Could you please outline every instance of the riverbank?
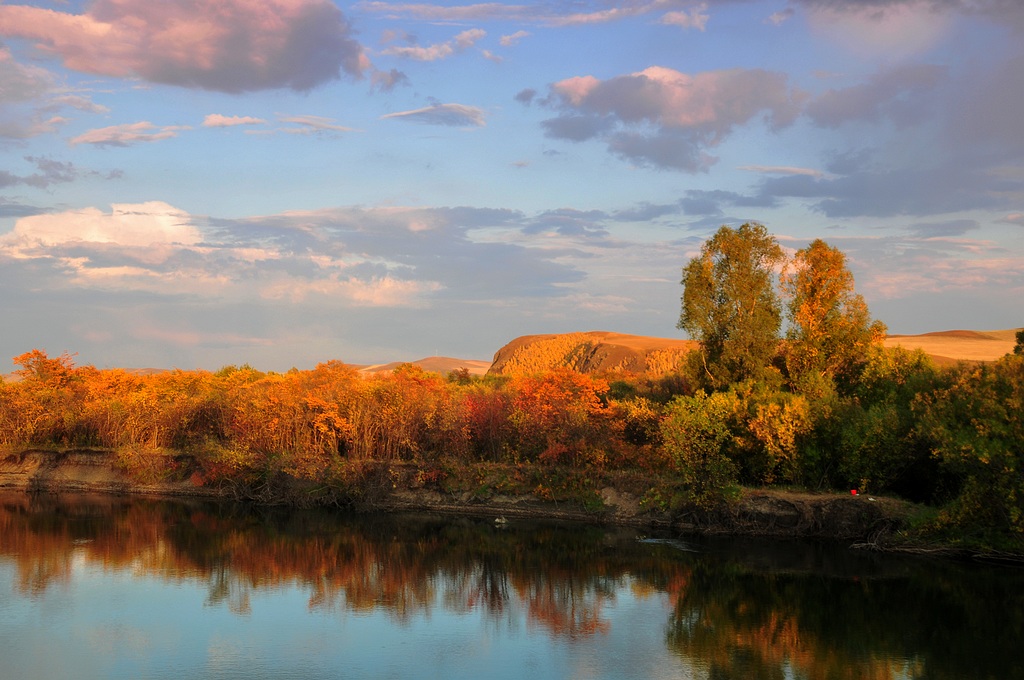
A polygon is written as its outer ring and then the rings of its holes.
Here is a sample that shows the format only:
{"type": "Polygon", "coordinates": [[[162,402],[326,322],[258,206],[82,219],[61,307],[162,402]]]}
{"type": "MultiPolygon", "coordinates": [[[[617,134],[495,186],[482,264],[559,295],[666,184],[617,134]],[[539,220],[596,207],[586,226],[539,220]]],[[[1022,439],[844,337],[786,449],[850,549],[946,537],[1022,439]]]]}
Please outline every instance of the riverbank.
{"type": "MultiPolygon", "coordinates": [[[[743,490],[734,504],[713,512],[668,508],[643,494],[643,482],[633,478],[593,489],[586,502],[545,497],[499,485],[473,484],[472,490],[425,484],[421,473],[409,465],[391,465],[386,468],[388,490],[361,497],[351,502],[356,509],[379,511],[421,511],[506,518],[547,518],[596,523],[657,527],[681,533],[722,534],[837,539],[878,546],[892,544],[906,526],[914,507],[898,500],[860,495],[817,494],[775,490],[743,490]]],[[[253,500],[234,484],[200,485],[192,478],[144,483],[128,474],[114,452],[101,449],[75,449],[63,451],[29,450],[9,455],[0,461],[0,489],[28,492],[77,492],[253,500]]],[[[288,488],[280,487],[271,498],[264,495],[263,502],[286,502],[307,496],[310,490],[294,479],[288,488]]],[[[187,467],[188,456],[181,456],[182,467],[187,467]]]]}

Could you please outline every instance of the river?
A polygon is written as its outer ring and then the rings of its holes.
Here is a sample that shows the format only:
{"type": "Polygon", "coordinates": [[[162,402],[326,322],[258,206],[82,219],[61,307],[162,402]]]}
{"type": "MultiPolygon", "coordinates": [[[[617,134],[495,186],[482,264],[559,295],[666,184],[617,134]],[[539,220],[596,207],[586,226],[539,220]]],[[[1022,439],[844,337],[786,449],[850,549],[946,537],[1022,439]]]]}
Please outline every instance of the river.
{"type": "Polygon", "coordinates": [[[222,503],[171,501],[109,496],[34,495],[0,494],[0,677],[9,679],[380,678],[639,679],[643,678],[884,679],[1024,678],[1024,570],[999,566],[873,554],[819,542],[684,538],[644,534],[638,530],[576,524],[418,515],[353,515],[335,511],[297,511],[222,503]]]}

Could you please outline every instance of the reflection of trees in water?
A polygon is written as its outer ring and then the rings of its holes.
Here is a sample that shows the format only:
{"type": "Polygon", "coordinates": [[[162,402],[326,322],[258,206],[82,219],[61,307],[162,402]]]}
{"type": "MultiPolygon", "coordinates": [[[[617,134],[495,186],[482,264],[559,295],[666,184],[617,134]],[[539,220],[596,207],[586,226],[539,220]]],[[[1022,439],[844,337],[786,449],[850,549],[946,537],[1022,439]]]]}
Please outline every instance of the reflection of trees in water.
{"type": "Polygon", "coordinates": [[[972,584],[971,571],[954,564],[917,562],[909,575],[884,579],[824,578],[804,573],[765,573],[701,558],[695,560],[689,587],[679,593],[667,629],[667,645],[679,655],[705,667],[709,678],[820,678],[843,680],[937,679],[1023,677],[1024,665],[1018,650],[1024,622],[1024,601],[1020,589],[1022,575],[1013,571],[1001,576],[978,572],[972,584]],[[978,590],[983,583],[996,586],[999,595],[978,590]],[[998,616],[993,616],[992,605],[1002,608],[998,616]]]}
{"type": "Polygon", "coordinates": [[[613,599],[617,580],[635,556],[606,551],[604,532],[593,528],[536,525],[504,530],[482,521],[398,517],[370,519],[311,512],[252,511],[229,506],[104,499],[67,504],[42,496],[29,509],[26,495],[0,506],[0,554],[17,556],[21,592],[31,595],[70,578],[74,551],[86,561],[111,569],[127,569],[172,580],[206,581],[209,605],[225,604],[232,612],[248,613],[253,591],[295,585],[308,590],[310,609],[366,612],[382,610],[399,622],[437,606],[456,613],[479,611],[492,620],[511,619],[515,611],[523,611],[529,620],[556,635],[585,636],[608,629],[600,616],[604,602],[613,599]]]}
{"type": "Polygon", "coordinates": [[[539,575],[520,584],[519,593],[521,599],[526,602],[530,621],[543,627],[555,636],[574,638],[587,637],[599,633],[607,633],[610,625],[601,615],[602,606],[615,600],[615,590],[606,579],[600,577],[587,581],[572,577],[559,579],[552,579],[539,575]]]}
{"type": "Polygon", "coordinates": [[[500,619],[508,608],[511,595],[508,574],[504,566],[493,555],[484,557],[476,563],[453,569],[444,579],[443,601],[446,609],[456,613],[467,613],[481,608],[494,619],[500,619]]]}
{"type": "Polygon", "coordinates": [[[208,604],[249,613],[254,592],[295,586],[309,593],[309,609],[331,612],[384,612],[400,624],[438,608],[457,614],[477,612],[494,625],[516,626],[521,621],[554,637],[576,640],[613,632],[609,612],[626,591],[635,599],[662,598],[667,604],[666,645],[712,678],[800,678],[853,679],[1024,677],[1024,664],[1017,649],[1024,636],[1024,572],[996,573],[949,563],[884,561],[884,570],[868,559],[852,566],[819,549],[802,552],[788,544],[776,553],[754,546],[729,554],[717,548],[704,553],[682,552],[669,542],[646,544],[593,527],[518,523],[502,530],[484,521],[414,517],[353,518],[331,513],[277,511],[230,506],[103,499],[71,504],[20,495],[0,498],[0,558],[15,564],[17,591],[30,597],[69,581],[78,561],[180,581],[206,583],[208,604]]]}

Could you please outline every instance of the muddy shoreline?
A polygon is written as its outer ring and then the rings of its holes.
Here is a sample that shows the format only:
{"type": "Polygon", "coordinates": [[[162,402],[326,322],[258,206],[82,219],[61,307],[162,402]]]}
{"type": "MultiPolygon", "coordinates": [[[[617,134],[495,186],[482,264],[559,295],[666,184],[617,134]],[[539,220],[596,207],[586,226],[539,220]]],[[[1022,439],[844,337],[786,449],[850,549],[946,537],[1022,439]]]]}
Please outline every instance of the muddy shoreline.
{"type": "MultiPolygon", "coordinates": [[[[635,493],[610,487],[600,489],[601,508],[582,508],[569,503],[544,500],[528,495],[444,493],[433,489],[397,486],[389,493],[353,507],[357,510],[380,512],[429,512],[502,518],[541,518],[616,525],[654,527],[682,534],[709,534],[843,540],[869,547],[889,546],[905,527],[909,507],[901,501],[860,495],[818,494],[768,490],[746,490],[732,507],[714,512],[657,512],[644,507],[635,493]]],[[[115,453],[106,450],[77,449],[65,451],[31,450],[9,455],[0,461],[0,490],[25,492],[76,493],[81,492],[178,498],[241,499],[235,490],[227,487],[196,486],[188,480],[147,484],[132,480],[119,466],[115,453]]]]}

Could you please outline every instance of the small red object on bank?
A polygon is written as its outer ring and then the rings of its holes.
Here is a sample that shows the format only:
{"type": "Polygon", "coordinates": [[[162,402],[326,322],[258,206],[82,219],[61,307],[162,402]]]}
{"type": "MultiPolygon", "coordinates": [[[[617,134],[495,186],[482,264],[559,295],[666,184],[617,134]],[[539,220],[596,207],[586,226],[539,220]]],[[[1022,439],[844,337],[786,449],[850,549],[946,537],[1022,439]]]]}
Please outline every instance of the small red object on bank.
{"type": "Polygon", "coordinates": [[[851,494],[852,496],[856,496],[858,492],[857,491],[856,489],[851,489],[851,494]]]}

